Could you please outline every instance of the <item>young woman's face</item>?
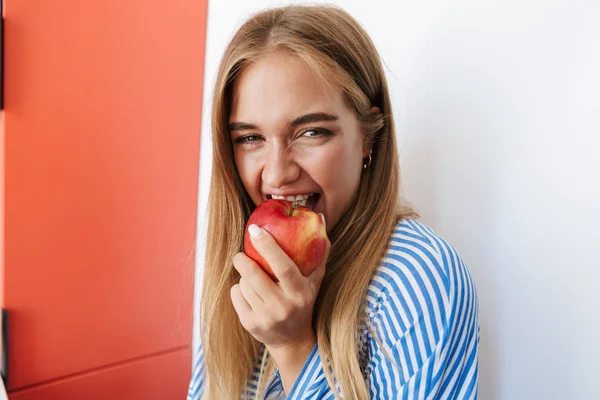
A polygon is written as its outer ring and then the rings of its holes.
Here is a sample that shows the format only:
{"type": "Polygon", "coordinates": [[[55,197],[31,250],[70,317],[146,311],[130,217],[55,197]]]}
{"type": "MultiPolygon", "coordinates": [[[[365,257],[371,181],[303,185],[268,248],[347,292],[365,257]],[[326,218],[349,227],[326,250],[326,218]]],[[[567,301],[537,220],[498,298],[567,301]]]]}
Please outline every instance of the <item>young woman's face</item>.
{"type": "Polygon", "coordinates": [[[368,156],[369,148],[354,112],[344,102],[340,94],[330,95],[321,87],[306,66],[296,58],[283,53],[276,53],[263,57],[246,68],[234,82],[232,107],[229,123],[236,164],[244,186],[256,205],[269,198],[280,196],[291,196],[295,199],[300,195],[311,195],[306,206],[313,207],[315,212],[324,214],[329,232],[334,227],[353,202],[356,195],[362,170],[363,158],[368,156]]]}

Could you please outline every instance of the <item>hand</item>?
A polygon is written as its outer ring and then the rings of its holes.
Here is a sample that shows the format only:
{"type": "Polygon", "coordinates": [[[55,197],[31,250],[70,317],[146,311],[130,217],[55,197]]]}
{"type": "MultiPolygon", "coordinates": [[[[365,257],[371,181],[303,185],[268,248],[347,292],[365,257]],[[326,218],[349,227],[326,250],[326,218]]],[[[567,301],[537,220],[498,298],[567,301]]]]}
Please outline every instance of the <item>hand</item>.
{"type": "Polygon", "coordinates": [[[241,276],[239,283],[233,286],[230,293],[233,304],[242,325],[257,340],[264,344],[271,353],[288,348],[292,352],[314,340],[315,335],[312,328],[312,317],[314,305],[325,273],[325,267],[331,244],[329,240],[321,265],[308,277],[303,276],[296,265],[282,249],[268,232],[261,228],[261,234],[251,239],[254,247],[270,265],[279,282],[274,282],[257,263],[242,252],[235,255],[233,259],[234,266],[241,276]]]}

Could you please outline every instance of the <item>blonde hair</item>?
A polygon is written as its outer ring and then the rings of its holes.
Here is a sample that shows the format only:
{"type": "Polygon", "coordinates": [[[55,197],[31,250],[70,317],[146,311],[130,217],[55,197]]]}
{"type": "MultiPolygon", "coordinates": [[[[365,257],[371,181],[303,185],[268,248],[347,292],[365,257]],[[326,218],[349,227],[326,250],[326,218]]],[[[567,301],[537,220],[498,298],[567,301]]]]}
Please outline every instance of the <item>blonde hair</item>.
{"type": "MultiPolygon", "coordinates": [[[[231,106],[231,88],[235,79],[245,67],[268,52],[285,51],[305,62],[324,86],[338,92],[355,112],[368,138],[372,139],[372,163],[362,174],[355,202],[330,233],[331,249],[323,282],[314,308],[313,325],[317,336],[319,352],[324,365],[329,364],[345,398],[367,400],[369,392],[359,364],[359,329],[364,329],[363,309],[367,287],[386,250],[391,232],[399,219],[417,216],[400,196],[400,174],[391,104],[382,64],[374,44],[356,20],[343,10],[330,6],[299,6],[295,5],[267,10],[254,15],[238,30],[227,47],[220,65],[213,94],[212,131],[213,160],[208,209],[209,214],[205,266],[201,302],[201,340],[204,348],[206,380],[205,399],[237,399],[245,392],[248,382],[260,355],[261,345],[241,326],[230,299],[230,288],[240,279],[232,264],[232,257],[242,249],[244,229],[248,218],[255,206],[242,184],[235,165],[228,123],[231,106]],[[372,106],[378,106],[382,114],[370,114],[372,106]]],[[[272,359],[262,356],[262,367],[265,378],[274,371],[272,359]]],[[[336,388],[328,367],[324,369],[330,387],[336,388]]],[[[267,380],[261,378],[255,396],[260,396],[267,380]]]]}

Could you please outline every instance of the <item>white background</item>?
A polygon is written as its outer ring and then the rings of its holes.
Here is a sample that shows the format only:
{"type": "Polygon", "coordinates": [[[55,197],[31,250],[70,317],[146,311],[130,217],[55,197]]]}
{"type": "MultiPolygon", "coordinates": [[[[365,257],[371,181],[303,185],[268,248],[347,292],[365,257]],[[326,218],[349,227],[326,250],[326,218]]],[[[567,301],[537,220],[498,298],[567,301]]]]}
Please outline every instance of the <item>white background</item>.
{"type": "MultiPolygon", "coordinates": [[[[480,398],[485,400],[544,399],[600,399],[600,319],[599,262],[600,240],[600,122],[600,4],[596,1],[475,0],[453,1],[379,1],[334,1],[355,16],[372,36],[387,67],[399,137],[404,194],[422,215],[422,219],[458,248],[470,268],[479,292],[481,332],[480,363],[480,398]]],[[[200,179],[197,284],[200,288],[206,209],[211,163],[209,127],[211,93],[220,57],[233,32],[251,12],[283,2],[234,0],[211,0],[209,6],[200,179]]]]}

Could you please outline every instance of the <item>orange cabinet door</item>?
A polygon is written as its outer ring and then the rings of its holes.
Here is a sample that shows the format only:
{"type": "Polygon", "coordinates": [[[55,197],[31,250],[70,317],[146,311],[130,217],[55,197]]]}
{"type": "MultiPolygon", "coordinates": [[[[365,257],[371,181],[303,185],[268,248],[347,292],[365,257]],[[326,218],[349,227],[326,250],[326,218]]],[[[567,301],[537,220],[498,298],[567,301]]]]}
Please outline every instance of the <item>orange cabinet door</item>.
{"type": "Polygon", "coordinates": [[[116,366],[106,367],[47,383],[15,391],[9,393],[9,400],[95,400],[108,399],[123,400],[138,399],[148,400],[185,399],[190,376],[189,369],[191,351],[187,349],[162,355],[158,355],[135,361],[127,361],[116,366]]]}
{"type": "Polygon", "coordinates": [[[4,208],[4,306],[9,316],[8,392],[11,399],[38,399],[183,398],[190,375],[190,351],[192,320],[193,267],[197,205],[198,167],[207,1],[187,0],[54,1],[10,0],[5,3],[5,35],[4,208]]]}

